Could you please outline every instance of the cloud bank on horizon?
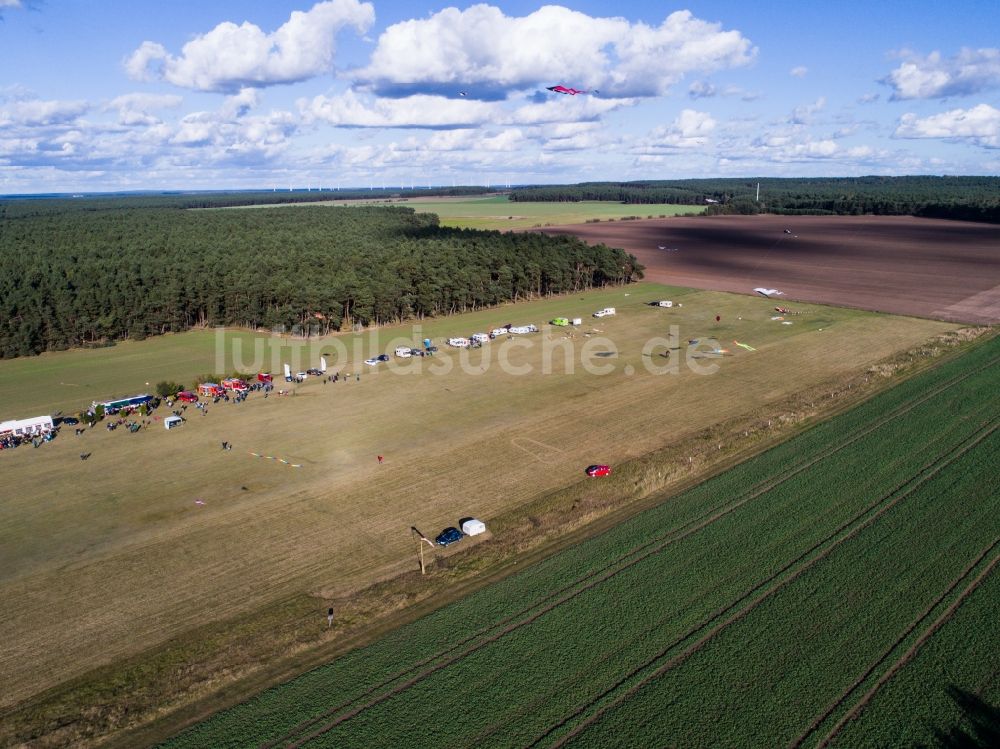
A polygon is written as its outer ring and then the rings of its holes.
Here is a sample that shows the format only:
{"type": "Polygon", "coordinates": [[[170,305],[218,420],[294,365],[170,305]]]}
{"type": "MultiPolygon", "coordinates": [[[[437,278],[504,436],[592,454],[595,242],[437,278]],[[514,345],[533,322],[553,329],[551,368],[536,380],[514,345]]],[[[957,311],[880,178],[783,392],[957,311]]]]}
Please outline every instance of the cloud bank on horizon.
{"type": "Polygon", "coordinates": [[[50,76],[31,64],[39,49],[26,35],[66,36],[64,68],[73,66],[74,19],[13,0],[0,0],[0,47],[11,61],[0,78],[0,193],[128,189],[441,184],[524,183],[746,175],[800,176],[925,173],[996,173],[1000,168],[1000,111],[994,106],[1000,85],[1000,49],[976,45],[975,28],[944,50],[874,49],[857,74],[829,59],[843,39],[831,30],[830,50],[788,45],[738,7],[718,4],[719,20],[700,18],[689,10],[637,5],[632,18],[600,15],[564,5],[544,5],[518,16],[499,3],[440,8],[415,18],[412,4],[327,0],[290,11],[273,9],[260,19],[240,20],[238,3],[167,16],[171,22],[149,35],[141,7],[101,44],[110,50],[69,95],[58,81],[59,59],[50,76]],[[558,83],[587,92],[569,97],[545,89],[558,83]]]}

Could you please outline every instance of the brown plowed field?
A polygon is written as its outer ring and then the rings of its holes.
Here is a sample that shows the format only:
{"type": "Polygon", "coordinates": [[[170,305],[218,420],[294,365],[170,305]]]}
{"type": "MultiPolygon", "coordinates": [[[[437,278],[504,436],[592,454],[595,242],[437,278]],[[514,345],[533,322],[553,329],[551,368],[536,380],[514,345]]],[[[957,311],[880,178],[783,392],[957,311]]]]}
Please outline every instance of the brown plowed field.
{"type": "Polygon", "coordinates": [[[668,284],[751,294],[756,286],[784,291],[784,298],[969,323],[1000,323],[1000,225],[902,217],[756,216],[722,216],[638,220],[543,228],[544,233],[576,235],[590,243],[604,243],[631,251],[646,267],[646,279],[668,284]]]}

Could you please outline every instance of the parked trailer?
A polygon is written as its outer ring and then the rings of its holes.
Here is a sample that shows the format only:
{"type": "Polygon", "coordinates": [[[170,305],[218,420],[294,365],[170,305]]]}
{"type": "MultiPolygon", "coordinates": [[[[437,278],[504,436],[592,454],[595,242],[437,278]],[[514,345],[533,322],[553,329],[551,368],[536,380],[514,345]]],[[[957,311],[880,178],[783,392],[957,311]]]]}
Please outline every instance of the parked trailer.
{"type": "Polygon", "coordinates": [[[146,394],[142,394],[133,397],[102,402],[94,401],[90,409],[95,412],[99,405],[103,408],[105,414],[113,414],[121,410],[128,408],[137,408],[154,400],[153,396],[146,394]]]}

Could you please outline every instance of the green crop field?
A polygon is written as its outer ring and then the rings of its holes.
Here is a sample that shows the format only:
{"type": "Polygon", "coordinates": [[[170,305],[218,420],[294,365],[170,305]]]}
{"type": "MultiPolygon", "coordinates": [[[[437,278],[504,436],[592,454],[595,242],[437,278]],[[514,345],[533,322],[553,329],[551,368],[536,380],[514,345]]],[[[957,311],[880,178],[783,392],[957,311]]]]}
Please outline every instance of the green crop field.
{"type": "MultiPolygon", "coordinates": [[[[184,427],[166,432],[158,420],[135,434],[98,425],[78,437],[67,427],[53,443],[0,451],[6,499],[0,505],[0,608],[2,708],[103,665],[116,663],[208,624],[244,617],[297,595],[314,597],[318,605],[413,568],[412,524],[431,532],[469,515],[492,519],[582,481],[586,464],[632,460],[725,421],[857,372],[955,327],[944,323],[802,304],[787,326],[773,319],[773,302],[760,298],[641,284],[531,302],[329,339],[305,341],[245,333],[222,335],[224,368],[280,370],[283,360],[305,370],[327,354],[332,371],[351,376],[332,384],[313,377],[298,385],[277,384],[288,396],[254,394],[244,403],[209,405],[206,415],[189,407],[184,427]],[[553,328],[523,339],[499,340],[467,354],[444,349],[443,336],[470,334],[509,322],[542,324],[556,316],[581,317],[586,323],[575,331],[553,328]],[[362,358],[428,337],[443,347],[437,357],[367,367],[362,358]],[[655,309],[644,302],[671,297],[683,307],[655,309]],[[617,306],[617,316],[596,320],[590,313],[605,306],[617,306]],[[718,359],[709,353],[716,344],[728,351],[718,359]],[[699,374],[703,366],[718,366],[715,374],[699,374]]],[[[195,331],[97,350],[60,352],[0,362],[0,414],[4,419],[85,408],[93,400],[144,392],[161,379],[189,384],[200,373],[217,372],[215,333],[195,331]]],[[[600,487],[615,496],[633,487],[617,475],[600,487]]]]}
{"type": "Polygon", "coordinates": [[[925,745],[945,737],[973,736],[995,726],[1000,608],[1000,477],[994,460],[1000,451],[1000,338],[994,338],[961,357],[929,371],[611,530],[399,630],[375,645],[358,650],[203,723],[169,741],[168,747],[303,746],[788,746],[925,745]]]}
{"type": "MultiPolygon", "coordinates": [[[[595,220],[607,221],[634,218],[657,218],[703,212],[703,207],[690,205],[660,204],[628,204],[608,201],[549,202],[513,202],[501,196],[421,198],[368,201],[342,201],[328,200],[315,203],[281,204],[289,209],[301,205],[345,205],[388,204],[409,206],[422,213],[435,213],[440,217],[441,225],[464,228],[505,230],[530,228],[538,226],[579,224],[595,220]]],[[[264,206],[242,206],[233,208],[206,210],[245,210],[264,206]]]]}

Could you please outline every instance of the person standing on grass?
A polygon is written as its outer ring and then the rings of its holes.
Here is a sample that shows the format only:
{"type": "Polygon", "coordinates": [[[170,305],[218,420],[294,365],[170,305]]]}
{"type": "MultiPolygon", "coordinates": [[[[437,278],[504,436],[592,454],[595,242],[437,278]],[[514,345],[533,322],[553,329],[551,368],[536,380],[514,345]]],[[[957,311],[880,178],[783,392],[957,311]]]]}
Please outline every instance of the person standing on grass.
{"type": "Polygon", "coordinates": [[[327,612],[328,628],[331,627],[334,619],[334,611],[333,607],[330,607],[327,612]]]}
{"type": "Polygon", "coordinates": [[[384,458],[382,455],[378,455],[377,458],[378,462],[380,465],[383,464],[384,460],[384,458]]]}

